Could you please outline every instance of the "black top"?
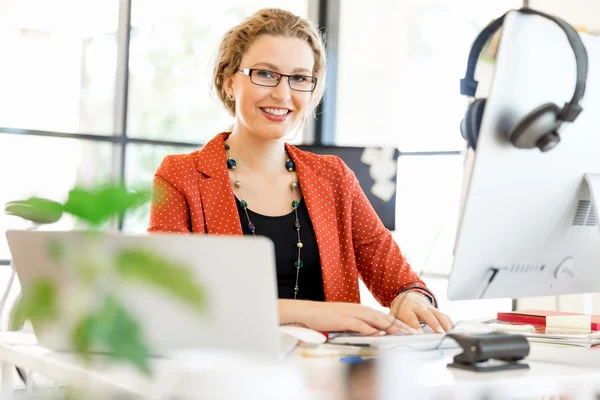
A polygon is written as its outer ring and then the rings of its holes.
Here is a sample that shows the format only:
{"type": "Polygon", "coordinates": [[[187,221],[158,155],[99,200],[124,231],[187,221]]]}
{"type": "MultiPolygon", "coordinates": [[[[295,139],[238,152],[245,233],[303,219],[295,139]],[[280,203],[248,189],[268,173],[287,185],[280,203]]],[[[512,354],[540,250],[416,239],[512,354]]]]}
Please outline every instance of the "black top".
{"type": "MultiPolygon", "coordinates": [[[[278,288],[278,297],[293,299],[297,270],[295,264],[298,258],[298,251],[297,247],[298,237],[295,225],[295,211],[283,216],[265,216],[247,209],[251,221],[255,227],[255,234],[268,237],[274,242],[278,288]]],[[[303,244],[301,252],[301,260],[303,265],[300,269],[298,279],[299,292],[296,299],[325,301],[321,266],[315,233],[304,201],[300,200],[297,211],[300,225],[300,237],[303,244]]],[[[248,227],[248,219],[239,201],[236,197],[237,206],[244,235],[252,235],[248,227]]]]}

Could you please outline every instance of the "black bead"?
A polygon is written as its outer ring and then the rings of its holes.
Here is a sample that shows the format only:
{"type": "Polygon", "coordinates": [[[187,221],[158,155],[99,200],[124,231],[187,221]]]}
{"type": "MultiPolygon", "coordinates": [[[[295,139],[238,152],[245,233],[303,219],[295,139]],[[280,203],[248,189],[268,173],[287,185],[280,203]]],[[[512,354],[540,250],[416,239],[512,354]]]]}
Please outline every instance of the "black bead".
{"type": "Polygon", "coordinates": [[[256,228],[255,227],[253,223],[252,225],[251,221],[248,225],[248,229],[253,233],[254,233],[256,228]]]}
{"type": "Polygon", "coordinates": [[[295,166],[293,161],[291,160],[287,160],[285,165],[286,169],[290,170],[294,170],[295,166]]]}
{"type": "Polygon", "coordinates": [[[301,228],[299,221],[296,220],[295,222],[295,226],[296,230],[300,230],[300,226],[301,228]]]}
{"type": "Polygon", "coordinates": [[[227,144],[225,144],[225,150],[229,150],[230,148],[231,147],[227,144]]]}
{"type": "Polygon", "coordinates": [[[234,159],[230,158],[227,161],[227,165],[229,169],[231,169],[235,167],[236,165],[236,161],[234,159]]]}

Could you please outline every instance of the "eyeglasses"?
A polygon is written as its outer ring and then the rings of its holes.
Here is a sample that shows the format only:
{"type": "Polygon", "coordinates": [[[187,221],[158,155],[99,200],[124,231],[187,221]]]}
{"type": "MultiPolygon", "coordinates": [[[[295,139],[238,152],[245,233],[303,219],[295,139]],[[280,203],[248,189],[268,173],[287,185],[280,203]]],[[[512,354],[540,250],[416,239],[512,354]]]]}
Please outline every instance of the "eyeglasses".
{"type": "Polygon", "coordinates": [[[238,69],[239,72],[250,77],[251,82],[256,85],[268,87],[276,87],[283,77],[287,77],[289,86],[293,90],[303,92],[311,92],[315,89],[317,81],[316,77],[301,75],[288,75],[261,69],[238,69]]]}

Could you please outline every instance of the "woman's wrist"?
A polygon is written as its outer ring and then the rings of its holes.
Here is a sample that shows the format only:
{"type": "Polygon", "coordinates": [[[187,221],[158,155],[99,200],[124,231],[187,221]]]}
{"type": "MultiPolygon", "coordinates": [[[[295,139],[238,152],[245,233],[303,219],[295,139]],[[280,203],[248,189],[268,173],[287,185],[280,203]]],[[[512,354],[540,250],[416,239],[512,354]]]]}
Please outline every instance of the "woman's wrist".
{"type": "Polygon", "coordinates": [[[284,299],[278,299],[278,307],[279,321],[280,325],[297,323],[301,324],[305,324],[305,319],[302,312],[305,301],[300,300],[284,299]]]}
{"type": "Polygon", "coordinates": [[[424,294],[417,290],[413,289],[409,289],[403,291],[396,296],[392,301],[390,305],[390,310],[391,308],[392,310],[395,305],[397,300],[402,297],[409,294],[414,294],[420,296],[425,299],[430,306],[434,305],[433,304],[430,298],[424,294]]]}

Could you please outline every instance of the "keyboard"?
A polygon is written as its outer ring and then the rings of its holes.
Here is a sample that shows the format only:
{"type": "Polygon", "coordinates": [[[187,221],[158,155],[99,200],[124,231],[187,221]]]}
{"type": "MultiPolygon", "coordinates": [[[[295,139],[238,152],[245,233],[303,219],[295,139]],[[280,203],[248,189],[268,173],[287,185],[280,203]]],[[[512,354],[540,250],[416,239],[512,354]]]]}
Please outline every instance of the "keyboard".
{"type": "Polygon", "coordinates": [[[368,336],[361,336],[353,334],[338,334],[330,336],[327,343],[375,347],[385,349],[389,349],[396,348],[400,349],[404,347],[408,350],[412,349],[417,350],[449,349],[459,347],[455,341],[444,334],[432,333],[421,333],[423,334],[400,335],[368,336]]]}

